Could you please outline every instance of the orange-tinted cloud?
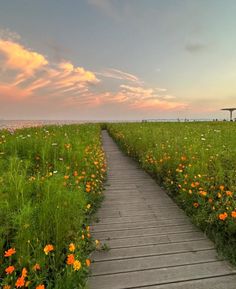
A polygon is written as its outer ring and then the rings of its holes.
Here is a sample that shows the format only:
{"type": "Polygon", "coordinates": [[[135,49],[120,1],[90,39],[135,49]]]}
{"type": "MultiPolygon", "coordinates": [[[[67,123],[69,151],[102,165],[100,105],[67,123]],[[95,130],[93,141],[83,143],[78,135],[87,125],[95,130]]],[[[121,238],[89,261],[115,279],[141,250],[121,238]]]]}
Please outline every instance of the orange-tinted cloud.
{"type": "Polygon", "coordinates": [[[30,96],[31,93],[28,91],[27,90],[12,86],[1,84],[0,85],[0,100],[8,101],[6,100],[13,101],[20,101],[26,99],[30,96]]]}
{"type": "Polygon", "coordinates": [[[36,52],[27,49],[21,45],[12,41],[0,39],[0,53],[2,53],[5,57],[6,64],[5,62],[5,64],[8,69],[15,69],[23,72],[28,75],[32,75],[35,71],[48,64],[48,62],[44,56],[36,52]]]}
{"type": "Polygon", "coordinates": [[[33,103],[44,104],[50,106],[53,111],[55,102],[57,107],[85,108],[102,108],[107,106],[115,108],[117,104],[127,110],[173,110],[185,108],[186,104],[173,101],[174,96],[167,94],[167,89],[155,87],[154,88],[146,86],[142,80],[135,75],[116,69],[107,69],[101,73],[97,73],[75,65],[69,61],[64,61],[57,63],[51,63],[41,54],[31,50],[12,40],[6,40],[0,39],[0,62],[4,76],[0,82],[0,99],[9,102],[19,101],[33,103]],[[111,78],[118,80],[110,86],[111,78]],[[98,74],[103,77],[103,82],[98,78],[98,74]]]}

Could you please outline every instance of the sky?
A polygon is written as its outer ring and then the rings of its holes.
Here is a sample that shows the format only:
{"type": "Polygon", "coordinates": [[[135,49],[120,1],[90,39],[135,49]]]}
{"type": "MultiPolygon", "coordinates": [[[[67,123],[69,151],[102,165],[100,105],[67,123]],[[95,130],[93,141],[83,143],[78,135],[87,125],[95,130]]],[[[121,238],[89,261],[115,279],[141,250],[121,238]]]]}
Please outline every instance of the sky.
{"type": "Polygon", "coordinates": [[[236,16],[236,0],[60,0],[0,0],[0,119],[40,119],[97,120],[122,120],[196,118],[228,118],[228,113],[220,109],[227,107],[236,107],[236,16]]]}

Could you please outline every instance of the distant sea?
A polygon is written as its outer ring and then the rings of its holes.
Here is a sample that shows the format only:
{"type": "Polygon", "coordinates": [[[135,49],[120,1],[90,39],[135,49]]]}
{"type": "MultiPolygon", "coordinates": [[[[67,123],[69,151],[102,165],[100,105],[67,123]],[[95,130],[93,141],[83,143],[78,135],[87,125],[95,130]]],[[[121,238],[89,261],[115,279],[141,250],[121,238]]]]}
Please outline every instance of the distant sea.
{"type": "Polygon", "coordinates": [[[78,121],[60,120],[0,120],[0,129],[14,129],[28,127],[34,127],[46,125],[59,125],[68,124],[83,123],[83,121],[78,121]]]}
{"type": "MultiPolygon", "coordinates": [[[[14,129],[28,127],[33,127],[45,125],[56,125],[71,124],[92,123],[96,123],[109,122],[113,123],[126,122],[191,122],[198,121],[196,122],[208,121],[212,121],[212,119],[146,119],[140,120],[141,119],[137,120],[88,120],[84,121],[78,120],[0,120],[0,130],[3,129],[14,129]]],[[[223,121],[222,119],[218,119],[218,121],[223,121]]]]}

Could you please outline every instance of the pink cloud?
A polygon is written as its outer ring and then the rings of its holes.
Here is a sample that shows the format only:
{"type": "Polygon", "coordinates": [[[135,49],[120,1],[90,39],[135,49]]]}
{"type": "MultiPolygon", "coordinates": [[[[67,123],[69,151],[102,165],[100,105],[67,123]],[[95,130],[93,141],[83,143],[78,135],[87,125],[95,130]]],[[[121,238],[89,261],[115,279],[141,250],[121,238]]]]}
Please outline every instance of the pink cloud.
{"type": "Polygon", "coordinates": [[[31,93],[28,91],[24,89],[19,88],[12,86],[1,84],[0,85],[0,99],[5,101],[10,100],[19,101],[27,99],[30,95],[31,93]]]}
{"type": "Polygon", "coordinates": [[[28,75],[32,75],[35,71],[48,64],[48,62],[44,56],[36,52],[27,49],[21,45],[12,41],[0,39],[0,51],[5,57],[5,61],[4,65],[9,69],[19,70],[20,71],[28,75]]]}
{"type": "Polygon", "coordinates": [[[5,74],[4,81],[0,81],[0,99],[5,101],[14,102],[21,101],[29,106],[33,103],[37,103],[45,107],[46,110],[55,110],[54,105],[56,102],[56,107],[65,108],[69,107],[72,109],[96,109],[110,107],[116,108],[116,105],[127,110],[139,111],[152,110],[167,110],[171,111],[185,108],[186,104],[173,101],[175,97],[166,93],[167,89],[154,87],[148,87],[138,76],[114,68],[106,70],[100,73],[96,73],[83,67],[77,66],[67,60],[57,63],[50,63],[45,56],[37,52],[31,50],[12,40],[6,40],[0,39],[0,53],[3,57],[0,60],[2,67],[2,73],[5,74]],[[119,80],[119,83],[115,83],[111,89],[107,89],[106,86],[110,81],[111,78],[119,80]],[[98,77],[98,75],[104,77],[102,82],[98,77]]]}

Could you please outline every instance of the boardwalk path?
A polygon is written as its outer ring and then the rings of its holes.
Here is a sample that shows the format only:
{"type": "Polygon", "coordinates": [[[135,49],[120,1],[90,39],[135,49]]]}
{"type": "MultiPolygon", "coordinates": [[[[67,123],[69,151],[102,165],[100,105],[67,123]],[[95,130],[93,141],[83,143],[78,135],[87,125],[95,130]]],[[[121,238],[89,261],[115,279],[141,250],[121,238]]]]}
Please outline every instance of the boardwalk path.
{"type": "Polygon", "coordinates": [[[100,222],[93,227],[94,236],[109,245],[110,251],[95,252],[94,257],[95,262],[92,266],[92,275],[89,279],[89,289],[147,288],[156,289],[236,289],[236,271],[231,268],[227,262],[218,260],[214,245],[193,225],[185,215],[156,183],[152,178],[139,168],[135,162],[121,152],[107,133],[103,131],[103,140],[108,162],[108,182],[102,207],[98,213],[100,222]]]}

